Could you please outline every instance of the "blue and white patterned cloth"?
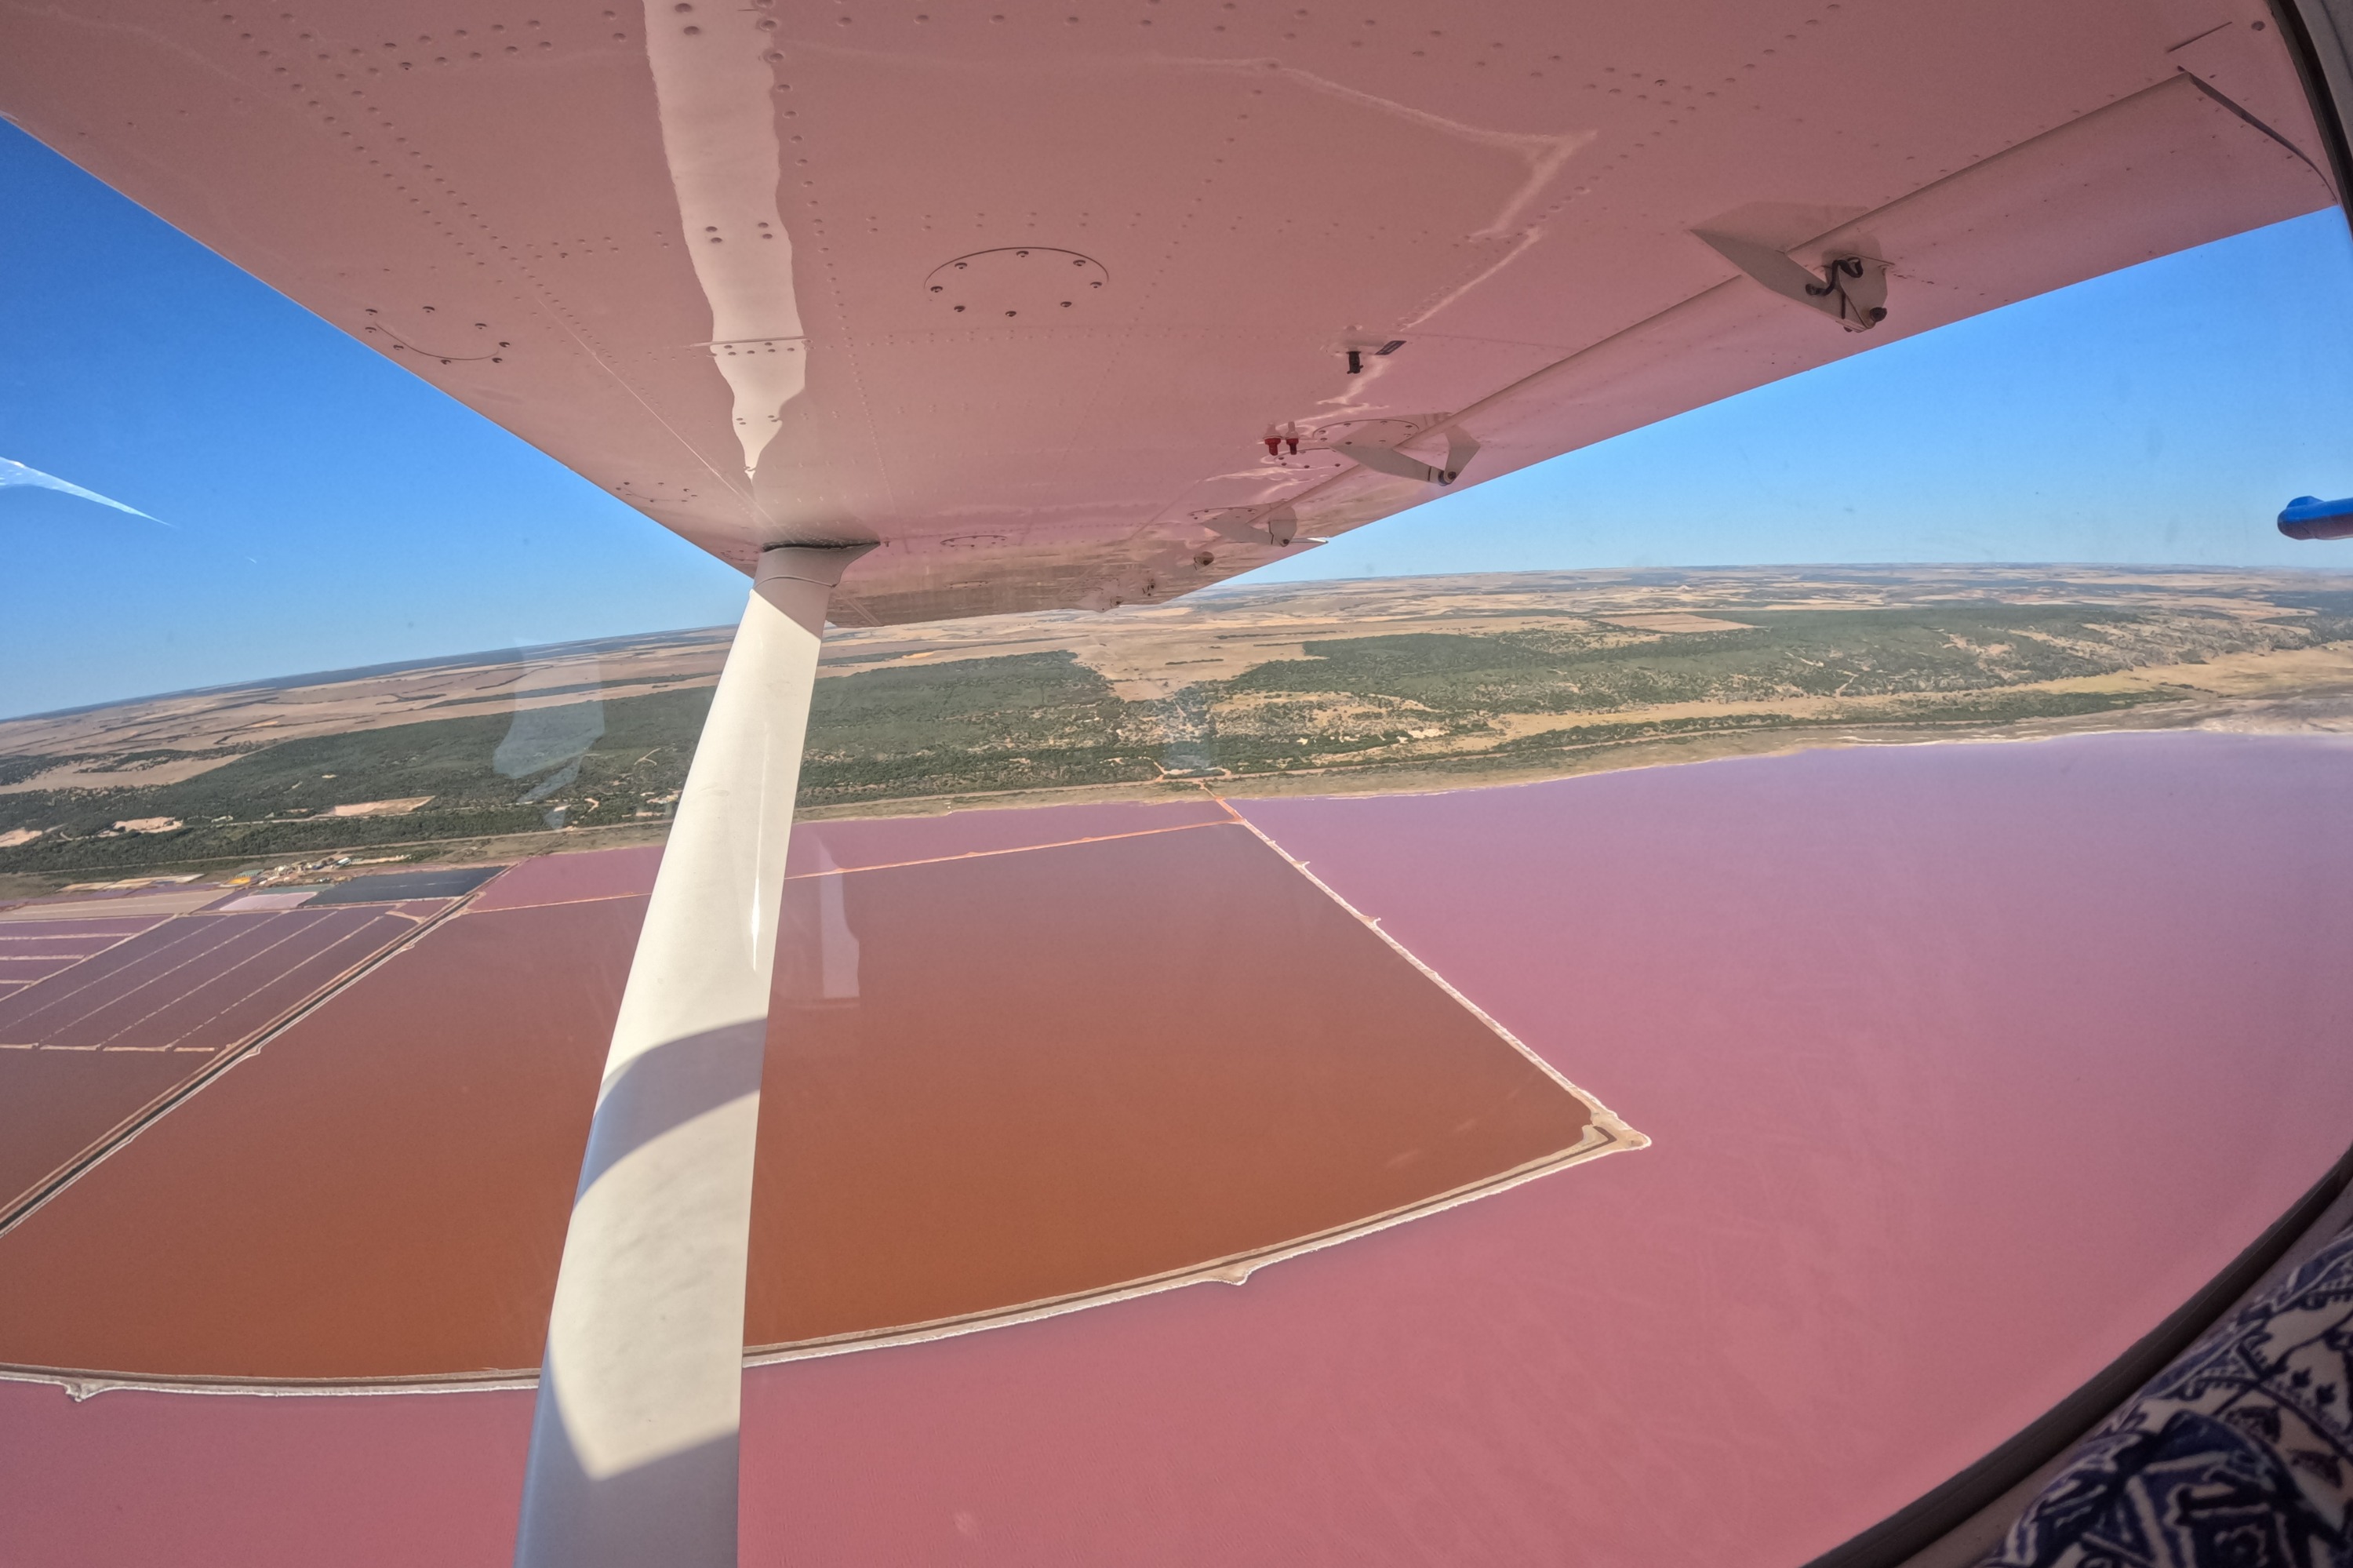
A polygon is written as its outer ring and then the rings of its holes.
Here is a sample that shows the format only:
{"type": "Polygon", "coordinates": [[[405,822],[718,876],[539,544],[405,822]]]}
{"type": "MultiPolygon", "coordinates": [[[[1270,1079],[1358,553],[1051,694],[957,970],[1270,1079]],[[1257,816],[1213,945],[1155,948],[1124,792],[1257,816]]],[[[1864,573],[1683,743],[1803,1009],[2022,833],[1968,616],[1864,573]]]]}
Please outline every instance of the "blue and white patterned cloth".
{"type": "Polygon", "coordinates": [[[2148,1384],[2132,1404],[2087,1438],[1984,1563],[1987,1568],[2353,1568],[2353,1531],[2348,1531],[2348,1501],[2353,1501],[2353,1410],[2348,1410],[2348,1378],[2353,1378],[2353,1231],[2341,1235],[2265,1295],[2226,1319],[2148,1384]]]}

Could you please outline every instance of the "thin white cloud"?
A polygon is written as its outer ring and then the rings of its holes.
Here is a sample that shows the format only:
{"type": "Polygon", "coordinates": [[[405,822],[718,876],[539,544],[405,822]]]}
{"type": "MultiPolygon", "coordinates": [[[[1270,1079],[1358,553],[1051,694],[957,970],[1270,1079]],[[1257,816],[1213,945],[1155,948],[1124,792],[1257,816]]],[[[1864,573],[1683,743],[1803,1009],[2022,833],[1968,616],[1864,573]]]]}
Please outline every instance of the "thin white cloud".
{"type": "Polygon", "coordinates": [[[162,520],[101,494],[11,460],[0,458],[0,487],[28,486],[49,489],[99,503],[130,514],[162,524],[162,520]]]}

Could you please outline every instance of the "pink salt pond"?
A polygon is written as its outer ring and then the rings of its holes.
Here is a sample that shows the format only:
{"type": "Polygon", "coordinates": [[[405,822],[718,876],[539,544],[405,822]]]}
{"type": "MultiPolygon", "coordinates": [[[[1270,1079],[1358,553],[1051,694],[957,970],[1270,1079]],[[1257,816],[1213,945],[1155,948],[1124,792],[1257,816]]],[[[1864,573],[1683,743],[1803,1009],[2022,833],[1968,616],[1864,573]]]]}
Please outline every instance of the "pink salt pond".
{"type": "MultiPolygon", "coordinates": [[[[2317,739],[2178,734],[1819,752],[1426,796],[1237,801],[1248,820],[1514,1036],[1654,1142],[1263,1268],[1242,1287],[1204,1284],[950,1339],[754,1367],[745,1377],[744,1562],[1802,1563],[1947,1479],[2078,1386],[2207,1280],[2328,1169],[2353,1133],[2353,972],[2333,960],[2353,935],[2353,836],[2340,805],[2353,753],[2317,739]]],[[[108,1391],[78,1404],[54,1385],[0,1383],[0,1420],[21,1502],[0,1517],[0,1560],[40,1565],[169,1556],[188,1563],[504,1563],[510,1552],[530,1399],[524,1391],[293,1398],[108,1391]]],[[[828,825],[834,865],[881,867],[989,849],[1018,863],[1039,846],[1134,831],[1048,810],[892,822],[828,825]]],[[[545,864],[511,911],[634,893],[652,866],[545,864]]]]}

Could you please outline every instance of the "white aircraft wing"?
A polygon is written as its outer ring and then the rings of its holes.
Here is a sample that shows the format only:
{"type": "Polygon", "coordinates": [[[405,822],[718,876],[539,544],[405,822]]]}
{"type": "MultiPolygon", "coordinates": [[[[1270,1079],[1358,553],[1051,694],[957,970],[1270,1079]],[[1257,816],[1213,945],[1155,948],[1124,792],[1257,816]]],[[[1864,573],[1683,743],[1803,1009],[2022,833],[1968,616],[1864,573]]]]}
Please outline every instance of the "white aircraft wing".
{"type": "Polygon", "coordinates": [[[1450,471],[1471,484],[1845,355],[2119,267],[2328,204],[2323,149],[2260,3],[2005,0],[1968,7],[1783,0],[1590,6],[1504,0],[1317,6],[1009,0],[729,4],[284,0],[4,0],[0,106],[26,130],[243,267],[706,549],[747,568],[769,544],[876,542],[833,598],[835,620],[868,623],[1166,599],[1430,498],[1450,471]]]}

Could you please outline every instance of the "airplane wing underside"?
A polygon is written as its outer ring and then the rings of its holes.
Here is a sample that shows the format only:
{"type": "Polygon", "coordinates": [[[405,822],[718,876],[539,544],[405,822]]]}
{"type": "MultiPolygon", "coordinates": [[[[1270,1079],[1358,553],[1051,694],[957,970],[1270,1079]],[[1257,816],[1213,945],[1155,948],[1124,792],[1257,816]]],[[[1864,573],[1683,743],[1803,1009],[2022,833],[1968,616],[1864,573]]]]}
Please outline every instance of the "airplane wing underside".
{"type": "Polygon", "coordinates": [[[836,595],[834,619],[860,624],[1167,599],[1431,498],[1445,469],[1473,483],[1898,336],[2330,203],[2320,140],[2253,0],[1929,7],[1869,0],[1588,8],[1496,0],[1432,10],[1376,0],[1340,9],[1085,0],[816,5],[298,0],[98,0],[72,7],[7,0],[0,101],[23,127],[241,266],[704,548],[745,568],[770,544],[879,541],[836,595]],[[1885,321],[1861,332],[1788,281],[1846,258],[1885,286],[1885,321]]]}

